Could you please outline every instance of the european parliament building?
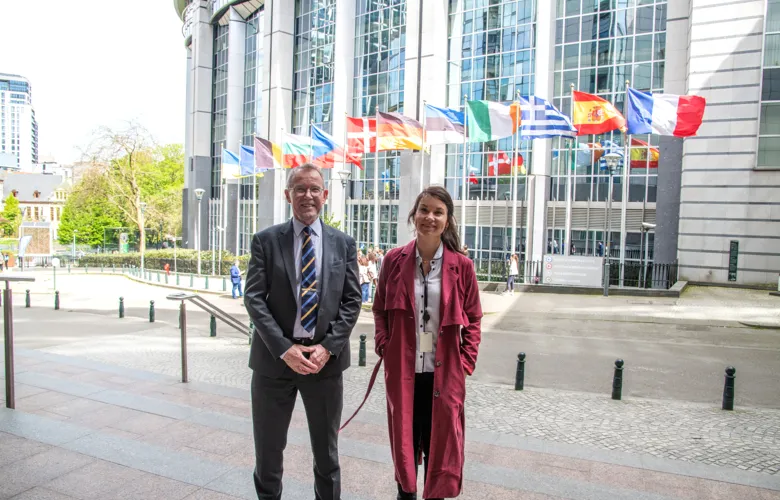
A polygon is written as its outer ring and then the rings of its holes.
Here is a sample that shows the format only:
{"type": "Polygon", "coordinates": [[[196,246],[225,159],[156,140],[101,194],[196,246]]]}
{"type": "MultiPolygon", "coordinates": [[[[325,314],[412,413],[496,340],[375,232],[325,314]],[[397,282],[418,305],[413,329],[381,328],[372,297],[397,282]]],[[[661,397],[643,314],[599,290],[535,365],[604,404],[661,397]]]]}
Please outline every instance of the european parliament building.
{"type": "MultiPolygon", "coordinates": [[[[285,171],[270,172],[257,182],[257,220],[253,219],[251,178],[221,189],[221,151],[253,144],[254,135],[278,142],[285,131],[308,136],[311,123],[344,141],[347,116],[372,117],[379,111],[399,112],[423,122],[424,103],[462,110],[465,95],[469,100],[510,101],[518,94],[546,98],[565,114],[571,114],[571,89],[599,95],[624,110],[627,80],[632,88],[657,93],[700,95],[708,100],[703,122],[696,138],[633,136],[651,152],[622,163],[612,179],[612,210],[607,210],[611,174],[578,144],[574,168],[569,168],[569,139],[517,141],[526,171],[516,172],[517,180],[495,175],[489,164],[495,153],[513,151],[512,139],[467,145],[433,145],[428,154],[407,151],[364,154],[363,169],[338,165],[325,173],[330,193],[327,209],[362,246],[396,247],[413,238],[406,219],[421,184],[444,184],[453,195],[459,220],[465,212],[465,237],[482,279],[500,279],[505,258],[512,249],[528,261],[541,261],[548,252],[598,256],[606,240],[613,262],[678,264],[679,278],[699,283],[777,284],[780,257],[780,0],[173,0],[182,21],[187,62],[184,218],[184,240],[194,248],[199,206],[194,190],[205,189],[200,212],[201,247],[214,249],[221,237],[229,250],[248,253],[252,232],[286,220],[290,214],[283,198],[285,171]],[[347,168],[352,174],[344,183],[339,172],[347,168]],[[572,244],[563,248],[569,230],[572,244]]],[[[610,142],[622,147],[626,140],[618,132],[576,138],[583,145],[610,142]]]]}

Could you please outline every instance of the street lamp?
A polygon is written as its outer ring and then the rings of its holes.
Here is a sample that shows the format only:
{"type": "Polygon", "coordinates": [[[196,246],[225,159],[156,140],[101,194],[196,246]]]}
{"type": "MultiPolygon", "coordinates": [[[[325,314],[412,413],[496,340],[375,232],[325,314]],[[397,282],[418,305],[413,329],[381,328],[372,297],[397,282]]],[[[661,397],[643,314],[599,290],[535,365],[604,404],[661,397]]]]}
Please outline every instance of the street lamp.
{"type": "Polygon", "coordinates": [[[141,216],[141,239],[140,243],[141,249],[141,263],[141,272],[142,280],[145,276],[144,271],[145,264],[144,266],[145,237],[145,230],[144,232],[145,224],[145,219],[144,215],[147,205],[145,202],[141,202],[139,206],[140,206],[141,216]]]}
{"type": "Polygon", "coordinates": [[[605,220],[604,239],[604,281],[603,294],[605,297],[609,295],[610,273],[610,262],[609,255],[611,248],[611,213],[613,193],[613,177],[617,171],[622,157],[618,153],[611,152],[603,156],[605,161],[609,175],[609,188],[607,202],[607,216],[605,220]]]}
{"type": "Polygon", "coordinates": [[[201,273],[201,234],[200,236],[201,228],[201,206],[202,198],[205,192],[204,189],[199,188],[194,190],[198,203],[198,215],[196,220],[197,224],[196,235],[196,242],[198,250],[197,255],[197,269],[199,276],[201,273]]]}
{"type": "Polygon", "coordinates": [[[346,222],[347,218],[347,184],[351,176],[351,171],[346,169],[337,172],[342,184],[344,201],[343,222],[344,220],[344,232],[347,233],[347,226],[346,222]]]}
{"type": "Polygon", "coordinates": [[[76,236],[78,232],[78,230],[73,230],[73,236],[72,253],[72,257],[75,261],[76,255],[76,236]]]}

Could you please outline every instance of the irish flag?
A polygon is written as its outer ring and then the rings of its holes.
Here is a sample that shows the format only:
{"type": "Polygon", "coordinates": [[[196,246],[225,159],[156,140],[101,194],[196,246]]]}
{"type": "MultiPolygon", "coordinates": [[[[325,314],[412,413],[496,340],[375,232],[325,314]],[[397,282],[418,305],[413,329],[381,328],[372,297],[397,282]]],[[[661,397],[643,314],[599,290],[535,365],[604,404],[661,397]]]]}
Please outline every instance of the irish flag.
{"type": "Polygon", "coordinates": [[[311,158],[312,150],[312,139],[308,137],[287,133],[283,133],[283,164],[285,168],[293,168],[304,164],[311,158]]]}
{"type": "Polygon", "coordinates": [[[626,121],[622,114],[617,110],[613,104],[598,96],[577,91],[573,91],[572,112],[572,122],[577,131],[577,136],[592,134],[602,134],[617,129],[624,130],[626,126],[626,121]]]}
{"type": "Polygon", "coordinates": [[[486,142],[496,140],[513,135],[520,128],[521,117],[520,103],[515,102],[508,104],[489,101],[467,101],[467,118],[468,142],[486,142]]]}

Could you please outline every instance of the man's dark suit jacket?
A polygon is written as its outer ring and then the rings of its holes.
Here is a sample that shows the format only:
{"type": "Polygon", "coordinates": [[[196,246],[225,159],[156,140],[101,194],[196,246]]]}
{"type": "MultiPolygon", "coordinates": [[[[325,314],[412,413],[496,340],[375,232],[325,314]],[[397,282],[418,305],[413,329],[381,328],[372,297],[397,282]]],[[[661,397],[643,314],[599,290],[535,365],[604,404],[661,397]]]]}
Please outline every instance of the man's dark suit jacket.
{"type": "MultiPolygon", "coordinates": [[[[280,357],[292,346],[293,331],[298,309],[293,225],[291,221],[268,228],[254,235],[245,286],[245,304],[254,325],[254,330],[248,366],[265,376],[277,378],[291,371],[280,357]]],[[[361,310],[361,291],[358,273],[356,244],[353,238],[322,223],[322,253],[321,274],[318,279],[318,316],[312,344],[320,344],[333,354],[331,358],[319,373],[309,377],[325,377],[339,373],[351,365],[349,338],[361,310]]]]}

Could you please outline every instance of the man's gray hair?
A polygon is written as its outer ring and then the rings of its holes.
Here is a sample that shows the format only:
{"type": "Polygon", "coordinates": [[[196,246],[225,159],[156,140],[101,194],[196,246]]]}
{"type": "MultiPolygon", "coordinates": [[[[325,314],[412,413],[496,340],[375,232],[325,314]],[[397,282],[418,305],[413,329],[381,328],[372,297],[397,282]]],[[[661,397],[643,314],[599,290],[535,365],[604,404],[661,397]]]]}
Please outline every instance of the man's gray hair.
{"type": "Polygon", "coordinates": [[[315,165],[310,163],[307,163],[291,169],[288,174],[286,187],[288,190],[292,188],[297,174],[307,171],[313,171],[317,173],[321,178],[323,182],[323,188],[325,187],[325,183],[324,176],[321,169],[315,165]]]}

